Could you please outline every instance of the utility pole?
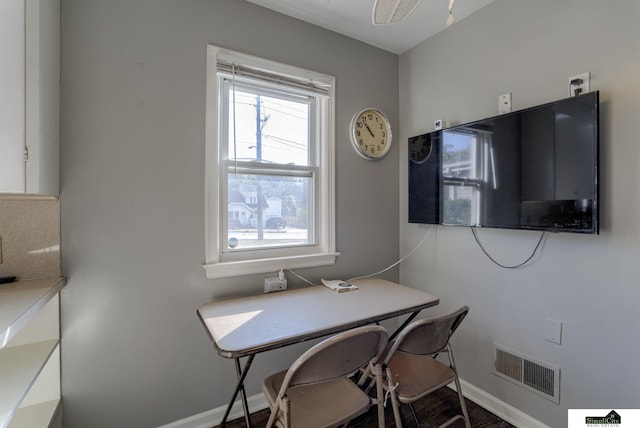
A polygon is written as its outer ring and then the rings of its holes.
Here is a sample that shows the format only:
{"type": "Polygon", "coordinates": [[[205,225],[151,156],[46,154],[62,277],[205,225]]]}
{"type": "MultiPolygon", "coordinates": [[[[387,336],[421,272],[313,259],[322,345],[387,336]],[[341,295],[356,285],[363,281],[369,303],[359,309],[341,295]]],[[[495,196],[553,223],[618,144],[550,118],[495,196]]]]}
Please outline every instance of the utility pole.
{"type": "MultiPolygon", "coordinates": [[[[259,94],[256,97],[256,162],[262,162],[262,135],[263,121],[261,115],[261,98],[259,94]]],[[[258,240],[262,241],[264,238],[264,224],[263,222],[264,210],[262,189],[259,176],[256,181],[257,187],[257,222],[258,240]]]]}

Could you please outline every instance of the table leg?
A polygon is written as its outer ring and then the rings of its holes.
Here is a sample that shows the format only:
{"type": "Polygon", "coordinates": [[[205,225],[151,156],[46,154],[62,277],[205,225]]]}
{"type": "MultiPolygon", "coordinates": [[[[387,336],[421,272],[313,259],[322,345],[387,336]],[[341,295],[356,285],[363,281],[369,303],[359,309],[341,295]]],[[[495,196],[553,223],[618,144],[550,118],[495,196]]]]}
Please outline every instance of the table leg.
{"type": "Polygon", "coordinates": [[[226,423],[227,418],[239,392],[241,392],[241,397],[247,428],[251,428],[250,417],[246,395],[244,387],[244,381],[254,358],[255,354],[249,355],[242,370],[240,366],[240,358],[235,359],[236,372],[238,379],[236,386],[221,422],[220,423],[220,427],[224,427],[226,423]]]}
{"type": "MultiPolygon", "coordinates": [[[[247,424],[247,428],[251,428],[250,416],[250,412],[249,412],[247,400],[246,393],[244,386],[244,380],[249,369],[250,361],[248,361],[243,372],[240,367],[239,359],[236,359],[236,372],[239,379],[242,379],[241,395],[241,399],[245,416],[245,419],[247,424]]],[[[249,356],[249,360],[253,359],[254,355],[249,356]]]]}
{"type": "Polygon", "coordinates": [[[416,311],[411,314],[402,324],[394,333],[390,336],[389,341],[393,340],[410,322],[418,315],[419,311],[416,311]]]}

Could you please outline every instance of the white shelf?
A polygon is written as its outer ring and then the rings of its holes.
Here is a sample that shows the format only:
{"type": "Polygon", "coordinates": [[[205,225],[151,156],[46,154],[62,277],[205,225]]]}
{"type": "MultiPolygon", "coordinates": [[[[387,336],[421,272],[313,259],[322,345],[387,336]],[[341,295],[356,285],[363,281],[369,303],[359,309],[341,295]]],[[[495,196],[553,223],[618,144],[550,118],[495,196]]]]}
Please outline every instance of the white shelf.
{"type": "Polygon", "coordinates": [[[5,348],[0,354],[0,378],[2,382],[0,386],[0,428],[5,428],[16,412],[20,404],[36,380],[58,344],[58,340],[51,340],[31,344],[5,348]]]}
{"type": "Polygon", "coordinates": [[[65,284],[65,278],[57,278],[48,280],[22,281],[0,287],[0,428],[49,427],[59,405],[60,398],[59,305],[59,292],[65,284]]]}
{"type": "Polygon", "coordinates": [[[52,400],[49,401],[26,407],[19,409],[17,413],[9,423],[8,428],[24,428],[43,427],[48,426],[54,415],[55,414],[59,404],[59,400],[52,400]]]}
{"type": "Polygon", "coordinates": [[[5,347],[14,336],[62,289],[65,283],[65,278],[56,278],[54,279],[20,281],[10,284],[3,284],[0,288],[0,350],[5,347]]]}

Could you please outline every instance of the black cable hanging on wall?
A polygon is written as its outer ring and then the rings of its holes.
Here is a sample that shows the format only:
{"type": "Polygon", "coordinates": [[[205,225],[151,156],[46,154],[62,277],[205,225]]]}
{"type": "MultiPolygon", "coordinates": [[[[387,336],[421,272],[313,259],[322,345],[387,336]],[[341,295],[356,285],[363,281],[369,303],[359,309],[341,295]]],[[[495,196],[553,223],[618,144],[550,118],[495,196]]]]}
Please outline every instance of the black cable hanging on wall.
{"type": "Polygon", "coordinates": [[[545,236],[545,231],[542,232],[538,241],[531,255],[527,259],[520,263],[515,265],[510,266],[504,265],[495,260],[488,252],[484,247],[481,242],[477,234],[476,228],[472,226],[471,229],[473,235],[477,243],[486,256],[495,264],[502,268],[509,269],[514,269],[522,267],[528,264],[534,257],[537,253],[542,243],[545,236]]]}

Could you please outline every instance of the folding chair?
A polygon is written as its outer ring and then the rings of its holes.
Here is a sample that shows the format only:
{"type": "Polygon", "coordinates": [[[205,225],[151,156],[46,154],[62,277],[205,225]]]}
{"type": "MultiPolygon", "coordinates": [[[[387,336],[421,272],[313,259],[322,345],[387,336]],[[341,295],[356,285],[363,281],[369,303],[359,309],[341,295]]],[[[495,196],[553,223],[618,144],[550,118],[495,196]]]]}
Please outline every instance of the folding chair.
{"type": "Polygon", "coordinates": [[[455,382],[462,413],[454,416],[438,427],[443,428],[460,419],[464,420],[465,426],[471,428],[468,414],[461,388],[450,342],[451,337],[467,314],[469,309],[466,305],[458,310],[444,316],[416,321],[406,327],[390,345],[383,361],[383,368],[386,374],[385,390],[390,392],[396,426],[402,427],[398,403],[409,404],[415,421],[420,426],[412,403],[421,398],[451,383],[455,382]],[[448,357],[448,364],[443,363],[435,358],[441,353],[445,353],[448,357]]]}
{"type": "Polygon", "coordinates": [[[312,347],[298,358],[289,369],[269,376],[263,381],[263,391],[270,404],[271,414],[266,428],[276,426],[284,428],[299,427],[319,428],[345,426],[350,420],[364,413],[373,405],[377,405],[378,412],[379,428],[384,427],[384,419],[382,367],[377,363],[388,342],[387,330],[380,326],[364,326],[340,333],[325,340],[312,347]],[[357,386],[349,376],[368,364],[376,380],[376,397],[371,397],[357,386]]]}

